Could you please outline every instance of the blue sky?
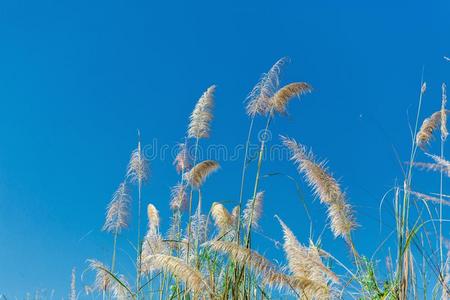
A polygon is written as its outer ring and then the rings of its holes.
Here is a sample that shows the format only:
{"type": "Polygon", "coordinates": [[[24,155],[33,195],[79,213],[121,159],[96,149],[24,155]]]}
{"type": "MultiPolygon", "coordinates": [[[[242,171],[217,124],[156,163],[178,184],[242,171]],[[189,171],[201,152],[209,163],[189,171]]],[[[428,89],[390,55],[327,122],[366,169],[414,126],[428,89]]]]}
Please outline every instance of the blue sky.
{"type": "MultiPolygon", "coordinates": [[[[20,297],[37,289],[55,289],[58,296],[67,296],[69,289],[71,268],[76,265],[79,275],[86,268],[85,260],[92,257],[110,261],[111,236],[100,232],[106,206],[112,193],[123,178],[128,158],[136,143],[136,129],[140,128],[144,145],[156,140],[161,144],[173,145],[183,139],[190,113],[197,99],[209,85],[218,84],[212,136],[207,142],[232,147],[245,141],[249,121],[243,109],[243,100],[261,75],[280,57],[289,56],[291,61],[283,73],[282,82],[307,81],[314,86],[314,93],[290,104],[290,116],[275,119],[272,128],[273,143],[277,143],[278,134],[289,135],[312,147],[318,156],[328,159],[330,167],[343,184],[355,209],[361,226],[355,234],[355,242],[360,251],[370,256],[389,229],[379,232],[378,205],[382,195],[402,176],[399,161],[407,161],[410,145],[408,122],[415,117],[422,69],[428,85],[423,112],[427,115],[440,107],[440,84],[450,78],[450,64],[442,58],[450,53],[449,1],[396,1],[195,1],[2,1],[0,7],[0,293],[20,297]]],[[[278,213],[303,242],[307,242],[308,224],[291,182],[279,176],[262,181],[262,187],[267,193],[262,227],[267,236],[280,240],[282,233],[272,217],[278,213]]],[[[152,178],[144,190],[144,202],[151,202],[160,208],[164,223],[168,223],[169,187],[179,179],[169,159],[151,161],[152,178]]],[[[239,189],[241,161],[224,161],[220,171],[209,179],[204,191],[207,205],[214,201],[237,201],[239,189]]],[[[306,187],[289,161],[265,163],[263,173],[282,172],[294,176],[306,191],[306,187]]],[[[348,254],[345,244],[325,233],[324,247],[332,248],[345,260],[348,254]]],[[[323,207],[307,195],[319,233],[325,220],[323,207]]],[[[262,238],[257,250],[277,259],[282,250],[274,250],[271,243],[262,238]]],[[[417,190],[438,191],[428,177],[418,184],[417,190]]],[[[134,239],[135,222],[123,238],[134,239]]],[[[124,273],[128,262],[126,253],[122,253],[124,273]]],[[[257,119],[257,127],[263,126],[263,120],[257,119]]],[[[127,241],[122,241],[122,248],[127,250],[127,241]]],[[[382,213],[390,217],[388,207],[382,213]]]]}

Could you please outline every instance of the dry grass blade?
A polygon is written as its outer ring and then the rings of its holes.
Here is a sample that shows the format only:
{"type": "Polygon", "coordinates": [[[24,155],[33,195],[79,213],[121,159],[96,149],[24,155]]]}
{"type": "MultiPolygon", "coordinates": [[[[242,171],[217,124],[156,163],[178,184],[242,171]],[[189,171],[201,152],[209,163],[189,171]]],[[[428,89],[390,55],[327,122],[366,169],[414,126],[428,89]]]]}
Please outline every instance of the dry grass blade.
{"type": "Polygon", "coordinates": [[[267,73],[265,73],[262,75],[260,80],[255,86],[248,96],[247,99],[248,102],[246,108],[247,114],[251,117],[255,117],[257,114],[262,115],[266,115],[270,110],[270,100],[273,95],[279,86],[279,75],[282,67],[288,60],[285,56],[276,62],[267,73]]]}
{"type": "Polygon", "coordinates": [[[282,114],[286,113],[287,105],[288,103],[293,97],[302,95],[303,94],[308,93],[312,91],[312,87],[308,83],[302,82],[292,83],[287,85],[283,87],[275,93],[271,100],[271,104],[274,111],[282,114]]]}
{"type": "Polygon", "coordinates": [[[169,255],[157,254],[159,255],[153,255],[146,257],[144,263],[151,265],[154,269],[158,269],[170,273],[185,284],[187,290],[191,291],[197,295],[203,295],[206,293],[212,296],[212,291],[206,280],[203,277],[202,273],[196,269],[190,266],[180,259],[169,255]]]}
{"type": "Polygon", "coordinates": [[[105,224],[103,226],[102,230],[105,231],[115,233],[120,233],[122,229],[128,227],[129,211],[129,207],[131,199],[128,193],[128,190],[125,183],[121,183],[118,188],[113,195],[112,199],[109,204],[107,208],[105,224]]]}
{"type": "Polygon", "coordinates": [[[211,160],[207,160],[199,163],[192,168],[189,172],[185,174],[185,177],[191,186],[198,188],[202,185],[208,176],[219,168],[219,164],[215,161],[211,160]]]}
{"type": "Polygon", "coordinates": [[[253,199],[249,199],[244,210],[243,211],[243,223],[245,227],[249,227],[248,226],[251,221],[251,223],[252,228],[257,228],[258,226],[259,221],[262,215],[263,207],[264,192],[262,191],[263,192],[258,192],[256,196],[253,205],[253,199]]]}
{"type": "Polygon", "coordinates": [[[210,127],[210,123],[213,117],[212,112],[213,103],[216,86],[212,84],[203,94],[198,101],[190,117],[190,122],[188,128],[188,137],[193,138],[205,138],[209,137],[210,127]]]}
{"type": "Polygon", "coordinates": [[[347,203],[345,195],[341,190],[340,185],[328,171],[324,161],[317,163],[312,152],[308,152],[305,147],[299,144],[294,140],[286,137],[282,137],[282,141],[285,146],[291,150],[291,158],[298,166],[298,171],[304,175],[307,183],[313,190],[315,195],[319,198],[321,202],[326,204],[328,215],[331,221],[331,228],[335,237],[340,236],[348,240],[350,232],[356,226],[351,206],[347,203]]]}

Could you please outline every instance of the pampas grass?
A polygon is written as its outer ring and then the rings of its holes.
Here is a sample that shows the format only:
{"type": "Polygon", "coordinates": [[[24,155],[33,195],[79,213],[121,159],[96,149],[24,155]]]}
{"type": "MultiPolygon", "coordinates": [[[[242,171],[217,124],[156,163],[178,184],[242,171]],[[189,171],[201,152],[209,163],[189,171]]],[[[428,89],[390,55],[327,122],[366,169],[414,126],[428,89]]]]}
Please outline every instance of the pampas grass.
{"type": "Polygon", "coordinates": [[[253,199],[249,199],[244,210],[243,211],[243,223],[245,227],[249,227],[251,224],[251,227],[256,228],[258,227],[259,221],[261,217],[262,213],[264,194],[263,190],[262,192],[258,192],[255,198],[253,199]]]}
{"type": "Polygon", "coordinates": [[[278,88],[280,83],[279,82],[279,75],[282,67],[288,60],[288,58],[284,57],[276,62],[270,69],[267,73],[263,73],[259,81],[255,86],[250,93],[247,98],[247,103],[246,110],[248,115],[253,118],[257,115],[265,115],[270,112],[271,105],[270,100],[278,88]]]}
{"type": "Polygon", "coordinates": [[[122,182],[114,193],[110,203],[107,208],[106,217],[105,222],[103,226],[103,230],[109,232],[114,233],[120,233],[124,229],[128,227],[129,223],[129,207],[131,199],[125,182],[122,182]]]}
{"type": "Polygon", "coordinates": [[[299,144],[295,140],[285,137],[281,137],[283,143],[291,152],[291,159],[297,164],[299,173],[304,174],[306,182],[313,190],[315,195],[319,198],[321,202],[327,204],[328,214],[331,221],[331,228],[335,237],[340,236],[347,240],[349,239],[351,230],[356,227],[351,206],[347,203],[345,195],[342,191],[339,184],[328,171],[326,165],[325,161],[317,163],[312,152],[308,151],[305,147],[299,144]]]}
{"type": "MultiPolygon", "coordinates": [[[[442,206],[450,203],[444,199],[442,174],[450,175],[450,162],[444,157],[444,143],[448,136],[446,121],[447,115],[445,85],[442,85],[441,109],[420,123],[421,106],[426,84],[421,85],[418,112],[411,142],[411,152],[403,187],[396,186],[383,197],[379,211],[387,211],[383,204],[392,194],[392,212],[395,218],[391,225],[393,230],[380,245],[366,245],[366,249],[373,246],[376,250],[371,258],[358,253],[352,237],[358,233],[352,207],[339,182],[329,170],[326,162],[318,159],[309,148],[288,137],[281,137],[282,144],[290,151],[290,158],[304,182],[297,183],[295,177],[285,174],[288,179],[295,182],[299,197],[310,188],[312,196],[319,199],[326,208],[326,212],[316,214],[309,228],[298,227],[299,240],[287,225],[277,216],[282,230],[263,230],[262,201],[271,209],[264,214],[284,213],[283,207],[288,205],[298,219],[307,218],[302,209],[280,201],[261,191],[259,185],[260,178],[266,178],[265,190],[275,188],[263,173],[264,152],[270,150],[266,140],[261,140],[258,155],[255,160],[249,158],[248,152],[256,117],[265,117],[263,130],[267,131],[272,121],[280,115],[286,114],[288,105],[293,98],[311,92],[311,86],[303,82],[294,82],[280,87],[280,72],[287,59],[282,57],[263,75],[248,97],[246,111],[251,120],[246,143],[239,197],[223,203],[212,202],[213,196],[201,189],[208,177],[219,168],[219,163],[207,157],[198,163],[199,140],[210,136],[215,86],[208,88],[197,102],[191,115],[184,143],[180,144],[173,165],[178,177],[166,200],[170,212],[168,230],[161,222],[161,214],[155,206],[147,202],[148,230],[141,242],[140,235],[140,217],[142,185],[149,179],[149,163],[142,150],[139,135],[137,148],[132,152],[125,179],[114,194],[108,206],[103,230],[115,234],[111,268],[96,260],[88,260],[89,268],[94,272],[94,284],[87,290],[102,293],[103,298],[136,300],[159,299],[189,300],[194,299],[282,299],[295,297],[302,300],[341,299],[378,299],[393,300],[420,299],[432,294],[435,299],[448,297],[449,267],[448,258],[443,255],[442,246],[444,239],[442,206]],[[138,197],[138,237],[136,245],[131,243],[137,254],[136,260],[125,250],[118,253],[128,254],[136,269],[136,284],[130,285],[124,276],[115,271],[117,235],[128,229],[130,210],[131,192],[127,187],[127,183],[137,183],[138,197]],[[441,172],[440,194],[419,193],[412,190],[413,167],[441,172]],[[441,134],[441,154],[425,153],[433,162],[415,162],[416,152],[428,145],[438,129],[441,134]],[[377,267],[378,253],[382,248],[389,248],[388,258],[389,266],[385,269],[377,267]],[[254,186],[245,187],[246,168],[256,160],[254,179],[254,186]],[[339,247],[351,247],[353,259],[339,259],[339,247]],[[260,243],[263,239],[275,246],[268,256],[264,255],[267,243],[260,243]],[[194,156],[190,158],[187,148],[195,140],[194,156]],[[316,226],[330,226],[331,231],[317,230],[316,226]],[[390,252],[391,240],[395,239],[396,251],[390,252]],[[344,238],[330,242],[332,236],[344,238]],[[440,225],[439,235],[435,225],[438,221],[440,225]],[[333,252],[322,250],[332,246],[333,252]],[[251,187],[253,194],[246,194],[251,187]],[[244,197],[250,198],[243,204],[244,197]]],[[[231,190],[233,180],[220,183],[231,190]]],[[[158,199],[164,199],[162,194],[158,194],[158,199]]]]}
{"type": "Polygon", "coordinates": [[[222,235],[226,233],[232,229],[232,226],[234,222],[233,217],[228,211],[221,203],[215,202],[214,202],[211,207],[211,215],[214,220],[216,226],[219,230],[219,235],[222,235]]]}
{"type": "Polygon", "coordinates": [[[200,98],[197,103],[190,117],[190,122],[188,128],[188,137],[197,139],[209,137],[210,131],[210,123],[213,117],[212,112],[213,103],[214,99],[214,95],[216,87],[217,86],[213,85],[206,90],[200,98]]]}
{"type": "Polygon", "coordinates": [[[187,173],[185,175],[186,180],[188,181],[191,186],[198,189],[205,181],[208,176],[219,168],[219,164],[215,161],[211,160],[207,160],[201,162],[197,164],[187,173]]]}
{"type": "Polygon", "coordinates": [[[303,94],[308,93],[312,91],[312,87],[308,83],[300,82],[291,83],[283,87],[275,93],[271,99],[270,104],[273,108],[274,111],[282,114],[286,113],[287,105],[290,100],[294,97],[299,96],[303,94]]]}

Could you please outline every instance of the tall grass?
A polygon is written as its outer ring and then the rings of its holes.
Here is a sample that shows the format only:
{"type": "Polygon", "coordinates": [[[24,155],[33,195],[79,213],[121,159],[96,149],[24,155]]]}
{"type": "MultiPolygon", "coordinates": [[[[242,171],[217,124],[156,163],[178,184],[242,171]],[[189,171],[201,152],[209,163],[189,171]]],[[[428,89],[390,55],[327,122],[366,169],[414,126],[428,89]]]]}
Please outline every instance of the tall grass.
{"type": "Polygon", "coordinates": [[[162,233],[158,209],[152,204],[147,205],[148,228],[144,237],[140,235],[142,184],[148,180],[148,161],[142,151],[139,134],[137,149],[133,151],[126,175],[107,208],[104,230],[113,234],[112,260],[111,266],[94,259],[88,260],[90,270],[94,272],[95,280],[87,291],[102,298],[125,299],[279,299],[283,298],[322,299],[448,299],[450,275],[449,255],[445,240],[443,206],[450,203],[443,190],[445,179],[450,175],[450,163],[445,159],[444,146],[448,134],[446,124],[447,114],[445,85],[442,85],[441,109],[422,121],[421,110],[427,84],[421,83],[416,121],[412,130],[410,155],[402,183],[394,186],[382,201],[380,207],[391,197],[395,226],[373,255],[362,255],[352,237],[359,234],[353,206],[325,161],[317,158],[308,147],[289,137],[281,136],[280,141],[287,149],[303,183],[326,209],[326,215],[320,217],[328,222],[327,227],[336,238],[343,238],[352,258],[347,265],[333,253],[337,245],[322,244],[319,237],[310,236],[309,242],[303,245],[293,231],[277,216],[284,239],[283,246],[284,261],[273,261],[257,251],[252,239],[259,226],[259,220],[263,212],[263,201],[274,201],[266,198],[259,186],[268,141],[261,139],[254,175],[249,173],[249,145],[252,140],[257,118],[264,119],[265,125],[262,129],[267,131],[274,119],[286,115],[290,100],[312,92],[312,86],[304,81],[281,85],[280,72],[287,59],[282,57],[263,75],[248,96],[246,111],[250,120],[243,161],[238,201],[228,208],[228,203],[215,202],[206,211],[202,204],[202,187],[219,167],[219,163],[212,160],[198,161],[199,142],[210,135],[215,86],[208,88],[199,99],[190,117],[186,137],[174,162],[175,168],[180,175],[179,182],[175,184],[167,203],[172,213],[168,234],[162,233]],[[127,227],[131,198],[130,183],[136,183],[138,195],[138,229],[136,245],[136,280],[132,285],[116,268],[119,257],[116,248],[121,231],[127,227]],[[416,168],[440,172],[439,194],[428,194],[414,190],[413,175],[416,168]],[[397,251],[389,252],[384,269],[378,265],[377,251],[394,242],[397,251]],[[428,153],[427,148],[440,131],[440,152],[436,154],[428,153]],[[431,160],[416,162],[418,151],[425,152],[431,160]],[[246,186],[249,175],[255,176],[253,184],[246,186]],[[194,147],[193,158],[187,149],[191,143],[194,147]],[[247,187],[253,192],[246,196],[247,187]]]}

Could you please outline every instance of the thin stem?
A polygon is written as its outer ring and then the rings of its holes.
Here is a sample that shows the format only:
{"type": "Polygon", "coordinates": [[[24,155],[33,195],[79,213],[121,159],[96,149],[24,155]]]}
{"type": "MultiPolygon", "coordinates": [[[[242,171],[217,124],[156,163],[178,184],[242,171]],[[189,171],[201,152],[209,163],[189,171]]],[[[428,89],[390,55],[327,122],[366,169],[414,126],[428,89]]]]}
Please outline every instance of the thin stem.
{"type": "MultiPolygon", "coordinates": [[[[193,188],[191,184],[190,190],[189,205],[188,224],[188,235],[187,248],[187,252],[186,259],[187,263],[189,263],[190,251],[191,228],[191,222],[192,208],[193,188]]],[[[196,140],[194,152],[194,160],[193,165],[195,168],[195,166],[197,159],[197,155],[199,140],[199,138],[196,138],[196,140]]]]}
{"type": "Polygon", "coordinates": [[[139,298],[140,283],[141,267],[141,246],[140,233],[141,213],[141,191],[142,183],[141,179],[138,179],[138,219],[137,224],[138,228],[137,233],[137,240],[138,262],[137,267],[136,286],[137,288],[136,297],[139,298]]]}
{"type": "MultiPolygon", "coordinates": [[[[247,162],[248,156],[249,146],[254,123],[254,117],[252,117],[251,120],[249,128],[246,142],[245,147],[245,152],[243,166],[242,168],[241,183],[239,201],[239,213],[241,212],[242,208],[243,193],[245,181],[247,167],[248,165],[248,160],[247,162]]],[[[239,245],[240,233],[240,223],[241,219],[239,216],[238,220],[236,233],[237,231],[237,242],[239,245]]]]}
{"type": "MultiPolygon", "coordinates": [[[[258,162],[257,170],[254,187],[253,195],[252,200],[252,204],[249,222],[247,230],[247,233],[245,241],[246,247],[248,248],[250,244],[251,226],[253,218],[255,202],[255,200],[258,190],[259,185],[261,168],[262,164],[265,146],[265,139],[264,136],[261,140],[261,146],[260,146],[258,162]]],[[[272,113],[272,109],[268,116],[265,128],[265,133],[267,133],[269,126],[271,122],[272,113]]]]}

